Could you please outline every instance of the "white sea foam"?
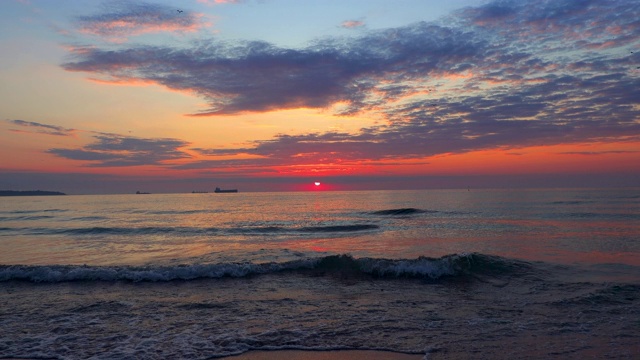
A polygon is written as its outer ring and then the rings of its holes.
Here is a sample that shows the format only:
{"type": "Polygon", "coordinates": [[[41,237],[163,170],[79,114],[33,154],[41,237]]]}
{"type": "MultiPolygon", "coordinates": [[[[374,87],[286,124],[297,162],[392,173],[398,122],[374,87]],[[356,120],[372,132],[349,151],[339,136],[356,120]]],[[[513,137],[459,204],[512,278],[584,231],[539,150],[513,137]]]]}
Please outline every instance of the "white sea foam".
{"type": "Polygon", "coordinates": [[[365,274],[384,277],[414,277],[436,279],[446,276],[452,276],[489,270],[495,273],[514,271],[527,266],[526,263],[478,254],[457,254],[438,258],[397,259],[355,258],[348,255],[336,255],[277,263],[239,263],[197,264],[170,266],[149,266],[145,267],[123,266],[74,266],[70,265],[46,266],[0,266],[0,281],[18,280],[49,283],[75,281],[130,281],[137,282],[146,281],[153,282],[231,277],[235,278],[286,271],[296,271],[313,270],[323,272],[335,272],[357,274],[365,274]]]}

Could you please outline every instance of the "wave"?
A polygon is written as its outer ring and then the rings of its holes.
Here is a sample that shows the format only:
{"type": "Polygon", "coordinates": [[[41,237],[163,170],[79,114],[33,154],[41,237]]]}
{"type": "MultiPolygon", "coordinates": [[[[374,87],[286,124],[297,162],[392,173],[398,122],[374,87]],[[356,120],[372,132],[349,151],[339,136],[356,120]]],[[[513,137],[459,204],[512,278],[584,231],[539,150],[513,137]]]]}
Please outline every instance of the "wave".
{"type": "Polygon", "coordinates": [[[186,236],[195,235],[241,234],[246,235],[299,234],[307,235],[314,234],[345,233],[358,232],[379,229],[379,225],[363,223],[357,223],[353,224],[325,225],[299,227],[269,226],[243,226],[227,228],[222,227],[218,228],[212,227],[208,228],[198,227],[171,227],[159,226],[137,227],[105,227],[101,226],[70,228],[4,228],[1,230],[16,230],[33,234],[78,235],[98,236],[103,235],[166,235],[170,234],[186,236]]]}
{"type": "Polygon", "coordinates": [[[404,217],[419,214],[432,214],[455,215],[466,215],[471,213],[463,211],[449,211],[433,210],[413,208],[394,208],[392,209],[386,209],[368,212],[364,213],[367,215],[384,216],[392,216],[404,217]]]}
{"type": "Polygon", "coordinates": [[[517,274],[530,271],[531,265],[522,261],[475,253],[469,254],[455,254],[437,258],[422,257],[415,259],[398,259],[356,258],[349,255],[336,255],[277,263],[235,263],[199,264],[168,266],[93,266],[79,265],[31,266],[0,266],[0,282],[15,281],[25,281],[39,283],[52,283],[82,281],[114,281],[151,282],[184,281],[201,279],[240,278],[273,273],[292,272],[316,276],[333,275],[345,277],[415,278],[429,280],[435,280],[450,277],[486,275],[500,276],[517,274]]]}
{"type": "Polygon", "coordinates": [[[0,211],[0,214],[34,214],[44,212],[66,212],[69,210],[65,209],[43,209],[39,210],[22,210],[4,211],[0,211]]]}
{"type": "Polygon", "coordinates": [[[573,212],[571,213],[564,214],[564,216],[572,218],[581,218],[585,219],[594,218],[610,219],[614,220],[619,219],[619,220],[628,219],[640,219],[640,214],[630,213],[605,213],[583,212],[573,212]]]}
{"type": "Polygon", "coordinates": [[[567,200],[563,201],[555,201],[551,202],[551,204],[556,205],[572,205],[589,204],[593,203],[596,201],[588,200],[567,200]]]}
{"type": "Polygon", "coordinates": [[[415,208],[399,208],[395,209],[388,209],[369,212],[369,214],[376,215],[394,216],[405,215],[409,215],[421,213],[434,213],[438,211],[430,210],[423,210],[415,208]]]}
{"type": "Polygon", "coordinates": [[[315,233],[316,232],[351,232],[378,229],[379,227],[378,225],[370,224],[352,224],[350,225],[339,225],[317,226],[312,226],[299,228],[298,231],[315,233]]]}
{"type": "Polygon", "coordinates": [[[82,216],[80,217],[76,217],[65,219],[67,221],[101,221],[110,219],[108,217],[100,216],[82,216]]]}
{"type": "Polygon", "coordinates": [[[34,215],[32,216],[26,216],[6,217],[0,217],[0,220],[5,221],[15,221],[19,220],[24,221],[49,219],[54,218],[54,216],[44,215],[34,215]]]}
{"type": "Polygon", "coordinates": [[[49,230],[53,233],[75,235],[104,235],[108,234],[121,235],[143,235],[166,234],[184,234],[207,233],[215,232],[218,230],[214,228],[180,227],[137,227],[133,228],[119,227],[88,227],[85,228],[53,229],[49,230]]]}
{"type": "Polygon", "coordinates": [[[150,211],[145,211],[142,213],[153,215],[178,215],[201,214],[210,214],[224,212],[221,210],[211,210],[208,209],[204,210],[172,210],[150,211]]]}
{"type": "Polygon", "coordinates": [[[124,212],[135,214],[158,215],[181,215],[204,214],[211,214],[224,212],[224,210],[214,209],[202,209],[180,210],[159,210],[137,209],[131,209],[124,212]]]}

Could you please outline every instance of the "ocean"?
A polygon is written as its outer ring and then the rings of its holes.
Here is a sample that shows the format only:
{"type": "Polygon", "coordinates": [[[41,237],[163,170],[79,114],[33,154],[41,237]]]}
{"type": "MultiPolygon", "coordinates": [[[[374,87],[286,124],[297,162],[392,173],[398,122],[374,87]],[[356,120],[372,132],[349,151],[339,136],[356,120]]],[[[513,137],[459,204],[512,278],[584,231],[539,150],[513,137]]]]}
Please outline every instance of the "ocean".
{"type": "Polygon", "coordinates": [[[196,194],[84,195],[0,198],[0,358],[73,359],[214,359],[257,350],[380,350],[422,355],[426,359],[635,359],[640,358],[640,189],[476,190],[451,190],[196,194]]]}

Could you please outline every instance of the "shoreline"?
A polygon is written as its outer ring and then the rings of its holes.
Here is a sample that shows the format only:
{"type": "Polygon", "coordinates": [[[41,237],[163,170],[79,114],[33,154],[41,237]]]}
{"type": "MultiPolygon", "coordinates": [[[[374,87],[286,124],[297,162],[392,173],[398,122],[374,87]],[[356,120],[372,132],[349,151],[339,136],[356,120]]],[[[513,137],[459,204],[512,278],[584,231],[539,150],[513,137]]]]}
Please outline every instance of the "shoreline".
{"type": "MultiPolygon", "coordinates": [[[[424,359],[424,355],[402,353],[390,351],[378,350],[251,350],[239,355],[226,356],[218,358],[225,360],[277,360],[281,359],[294,360],[420,360],[424,359]]],[[[43,360],[49,358],[0,357],[0,360],[43,360]]]]}
{"type": "Polygon", "coordinates": [[[295,360],[419,360],[424,359],[424,356],[419,354],[411,354],[379,350],[285,350],[252,350],[239,355],[231,356],[220,358],[226,360],[276,360],[280,359],[295,360]]]}

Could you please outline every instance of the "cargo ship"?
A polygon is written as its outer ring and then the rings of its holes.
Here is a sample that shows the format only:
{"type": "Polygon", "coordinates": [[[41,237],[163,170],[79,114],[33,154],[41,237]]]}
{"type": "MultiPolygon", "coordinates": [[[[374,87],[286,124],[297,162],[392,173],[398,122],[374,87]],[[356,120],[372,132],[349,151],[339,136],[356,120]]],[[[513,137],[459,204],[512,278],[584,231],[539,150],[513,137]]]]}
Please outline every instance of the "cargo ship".
{"type": "Polygon", "coordinates": [[[216,187],[214,191],[214,193],[236,193],[239,191],[236,189],[221,189],[218,187],[216,187]]]}

